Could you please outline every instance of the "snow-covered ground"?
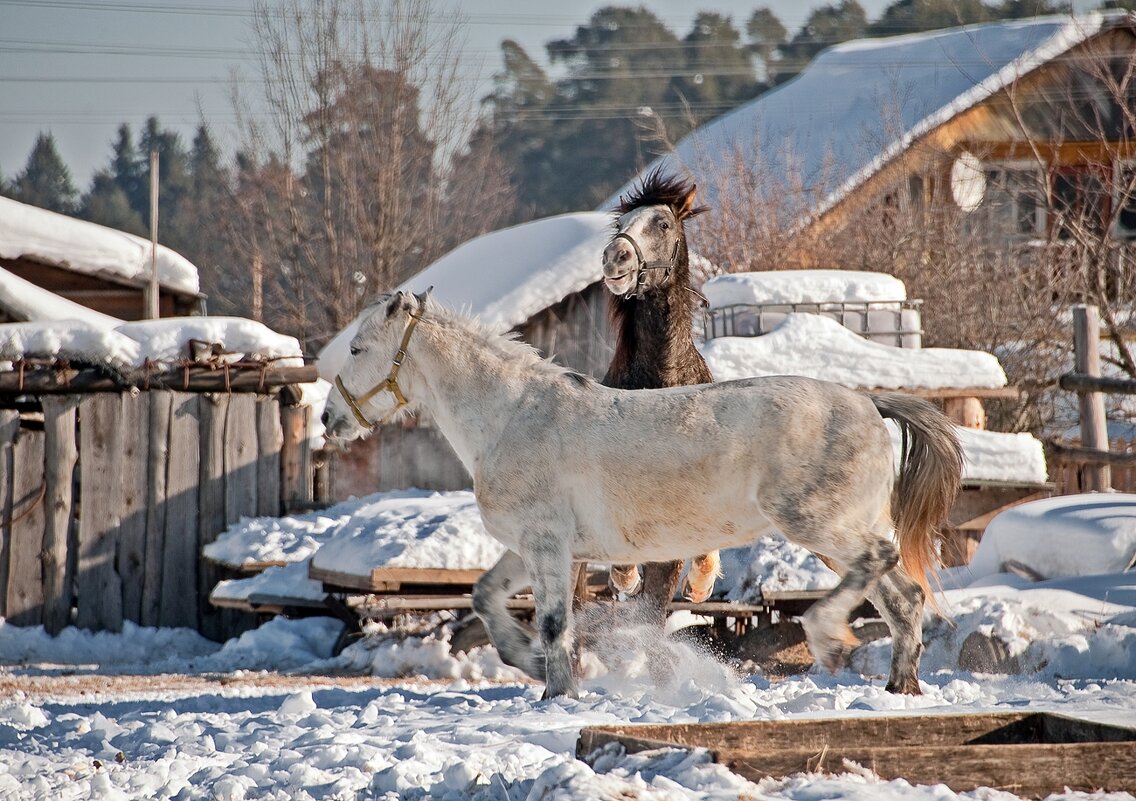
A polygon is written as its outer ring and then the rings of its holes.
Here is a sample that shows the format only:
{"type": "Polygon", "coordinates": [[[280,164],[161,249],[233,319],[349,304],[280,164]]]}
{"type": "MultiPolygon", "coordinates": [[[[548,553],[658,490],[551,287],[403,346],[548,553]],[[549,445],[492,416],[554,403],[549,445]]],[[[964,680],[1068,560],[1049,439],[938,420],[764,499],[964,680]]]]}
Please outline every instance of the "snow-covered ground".
{"type": "MultiPolygon", "coordinates": [[[[990,788],[957,795],[943,786],[912,786],[901,780],[883,781],[864,771],[837,775],[803,774],[748,783],[709,761],[705,754],[668,751],[604,759],[594,768],[574,757],[580,727],[593,724],[719,721],[905,713],[933,714],[1028,707],[1120,723],[1136,724],[1136,573],[1078,576],[1087,566],[1130,562],[1136,547],[1134,496],[1076,497],[1034,515],[1036,538],[1027,525],[996,526],[980,548],[1002,555],[1035,540],[1066,575],[1034,584],[1005,573],[955,568],[944,575],[940,602],[952,624],[928,614],[921,698],[885,693],[888,641],[871,642],[853,654],[852,669],[832,675],[816,671],[779,681],[633,627],[593,630],[604,667],[594,658],[579,700],[540,701],[541,687],[502,665],[488,646],[458,656],[449,652],[447,627],[417,633],[376,630],[334,658],[329,653],[341,624],[326,618],[275,620],[219,646],[187,630],[126,629],[121,634],[92,634],[69,628],[52,640],[40,630],[0,625],[0,687],[0,798],[9,799],[444,799],[950,799],[1001,800],[1015,796],[990,788]],[[645,666],[664,657],[674,661],[679,679],[671,686],[655,686],[645,666]],[[123,682],[122,674],[181,674],[190,678],[123,682]],[[1075,526],[1081,534],[1065,543],[1053,527],[1075,526]],[[347,673],[374,679],[329,681],[326,675],[347,673]],[[76,674],[96,679],[74,690],[76,674]]],[[[1058,792],[1059,799],[1132,799],[1132,794],[1058,792]]],[[[802,561],[791,567],[806,581],[814,569],[802,561]]],[[[998,557],[983,556],[978,565],[997,563],[998,557]]]]}

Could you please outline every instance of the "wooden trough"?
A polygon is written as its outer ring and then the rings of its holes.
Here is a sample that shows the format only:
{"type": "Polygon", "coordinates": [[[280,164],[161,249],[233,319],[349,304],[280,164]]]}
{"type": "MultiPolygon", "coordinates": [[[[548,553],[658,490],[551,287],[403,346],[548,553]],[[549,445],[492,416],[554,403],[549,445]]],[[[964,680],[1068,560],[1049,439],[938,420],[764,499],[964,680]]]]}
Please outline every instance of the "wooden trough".
{"type": "Polygon", "coordinates": [[[871,770],[884,779],[902,778],[913,784],[945,784],[957,793],[987,786],[1030,797],[1041,797],[1068,788],[1076,790],[1136,791],[1136,729],[1041,712],[995,712],[983,714],[849,717],[818,720],[749,721],[731,723],[595,726],[581,730],[576,754],[587,762],[612,747],[633,753],[663,748],[707,749],[714,760],[751,781],[807,772],[842,772],[854,764],[871,770]]]}

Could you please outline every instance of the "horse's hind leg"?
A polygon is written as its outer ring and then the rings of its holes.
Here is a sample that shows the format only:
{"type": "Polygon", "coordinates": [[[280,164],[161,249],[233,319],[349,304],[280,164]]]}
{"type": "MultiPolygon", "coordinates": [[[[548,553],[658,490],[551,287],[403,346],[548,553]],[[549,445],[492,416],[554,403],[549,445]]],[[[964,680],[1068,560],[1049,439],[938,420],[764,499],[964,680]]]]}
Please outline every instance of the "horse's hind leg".
{"type": "Polygon", "coordinates": [[[572,579],[574,575],[568,554],[550,543],[558,543],[557,539],[550,537],[542,542],[540,547],[526,553],[535,601],[535,619],[544,655],[546,688],[543,697],[548,698],[559,696],[578,697],[574,668],[575,662],[572,605],[572,579]]]}
{"type": "Polygon", "coordinates": [[[921,694],[918,678],[919,661],[922,651],[922,620],[925,595],[923,588],[906,574],[900,567],[883,576],[870,595],[873,604],[884,618],[892,634],[893,646],[889,679],[886,689],[891,692],[913,695],[921,694]]]}
{"type": "Polygon", "coordinates": [[[812,605],[802,617],[802,621],[810,651],[822,666],[834,672],[843,664],[848,654],[859,642],[848,627],[849,616],[859,606],[881,577],[895,566],[899,557],[897,547],[888,540],[880,538],[869,541],[869,545],[851,560],[841,581],[828,595],[812,605]]]}
{"type": "Polygon", "coordinates": [[[534,678],[544,680],[544,663],[535,652],[532,633],[519,623],[509,612],[505,601],[528,583],[527,573],[524,563],[518,555],[511,551],[507,551],[496,564],[477,581],[473,589],[472,598],[473,610],[483,622],[490,638],[503,662],[524,671],[534,678]]]}

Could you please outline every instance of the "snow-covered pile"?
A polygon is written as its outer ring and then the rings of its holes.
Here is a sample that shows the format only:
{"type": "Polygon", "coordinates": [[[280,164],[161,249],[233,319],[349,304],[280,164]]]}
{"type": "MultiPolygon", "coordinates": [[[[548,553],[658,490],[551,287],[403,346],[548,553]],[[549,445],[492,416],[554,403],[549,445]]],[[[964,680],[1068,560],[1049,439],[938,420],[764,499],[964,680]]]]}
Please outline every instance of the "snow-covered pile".
{"type": "Polygon", "coordinates": [[[42,288],[0,267],[0,308],[6,309],[14,319],[30,321],[58,321],[71,320],[84,322],[99,328],[112,329],[123,321],[69,300],[42,288]]]}
{"type": "Polygon", "coordinates": [[[223,601],[238,602],[247,602],[256,596],[267,596],[275,598],[284,598],[297,603],[305,601],[317,603],[322,601],[327,595],[321,582],[308,578],[309,559],[305,559],[280,566],[272,566],[248,578],[225,580],[218,583],[210,593],[210,599],[223,605],[223,601]]]}
{"type": "Polygon", "coordinates": [[[701,290],[712,309],[735,305],[850,302],[855,303],[906,301],[906,287],[901,280],[885,273],[819,269],[737,273],[717,276],[706,281],[701,290]]]}
{"type": "MultiPolygon", "coordinates": [[[[955,431],[959,438],[964,457],[963,478],[965,482],[981,482],[985,481],[1036,484],[1047,482],[1048,475],[1043,445],[1036,437],[1027,432],[1009,433],[973,429],[955,426],[955,431]]],[[[900,448],[900,433],[892,421],[887,421],[897,456],[900,448]]]]}
{"type": "MultiPolygon", "coordinates": [[[[138,236],[0,197],[0,257],[10,259],[25,258],[85,273],[105,275],[134,282],[149,280],[151,268],[151,242],[138,236]]],[[[197,293],[199,289],[198,269],[181,255],[163,245],[158,245],[156,259],[158,279],[162,286],[188,293],[197,293]]]]}
{"type": "Polygon", "coordinates": [[[1055,497],[1022,504],[1002,512],[990,522],[968,568],[976,578],[1001,572],[1006,562],[1015,562],[1046,578],[1120,572],[1136,566],[1136,494],[1108,493],[1055,497]]]}
{"type": "Polygon", "coordinates": [[[259,321],[232,317],[183,317],[125,323],[119,322],[111,328],[84,320],[56,320],[0,325],[0,360],[14,360],[22,358],[55,358],[90,364],[108,364],[120,370],[142,367],[145,361],[171,364],[186,359],[203,362],[222,363],[240,360],[271,361],[282,367],[303,366],[302,352],[297,339],[274,332],[259,321]]]}
{"type": "Polygon", "coordinates": [[[908,349],[867,341],[828,317],[810,314],[790,314],[769,333],[759,337],[719,337],[704,343],[700,349],[717,382],[766,375],[803,375],[856,388],[929,389],[972,387],[998,388],[1007,385],[1006,375],[995,356],[983,352],[940,348],[908,349]]]}

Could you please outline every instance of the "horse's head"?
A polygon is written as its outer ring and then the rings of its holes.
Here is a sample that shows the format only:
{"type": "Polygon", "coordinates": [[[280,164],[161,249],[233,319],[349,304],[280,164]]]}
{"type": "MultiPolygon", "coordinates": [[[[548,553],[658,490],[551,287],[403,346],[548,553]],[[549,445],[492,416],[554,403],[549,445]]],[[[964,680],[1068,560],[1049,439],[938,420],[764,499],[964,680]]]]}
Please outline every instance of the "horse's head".
{"type": "Polygon", "coordinates": [[[657,288],[669,288],[679,277],[685,284],[689,262],[684,226],[686,220],[703,212],[707,208],[695,206],[696,185],[675,176],[663,176],[660,169],[655,169],[626,197],[621,197],[619,206],[616,210],[615,234],[603,252],[604,285],[616,296],[632,296],[657,288]]]}
{"type": "Polygon", "coordinates": [[[400,368],[405,360],[414,330],[426,308],[429,291],[422,295],[412,295],[400,292],[382,298],[369,308],[350,344],[350,354],[335,380],[335,389],[330,393],[321,419],[324,424],[327,440],[335,442],[346,442],[359,438],[379,426],[396,420],[411,404],[399,383],[400,368]]]}

